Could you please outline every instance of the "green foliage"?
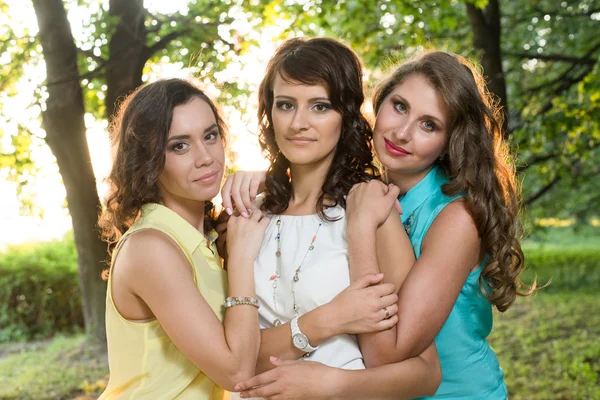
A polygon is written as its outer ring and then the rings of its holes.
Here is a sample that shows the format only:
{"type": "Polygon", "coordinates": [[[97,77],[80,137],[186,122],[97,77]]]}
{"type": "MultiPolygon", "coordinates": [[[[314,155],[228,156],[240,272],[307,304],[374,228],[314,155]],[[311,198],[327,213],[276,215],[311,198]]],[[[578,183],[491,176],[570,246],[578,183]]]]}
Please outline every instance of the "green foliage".
{"type": "Polygon", "coordinates": [[[78,331],[83,325],[80,292],[77,271],[77,257],[72,237],[68,237],[63,240],[44,243],[22,245],[11,247],[0,255],[0,342],[17,341],[48,337],[58,332],[69,332],[78,331]]]}
{"type": "Polygon", "coordinates": [[[25,345],[6,345],[0,346],[0,399],[5,400],[71,399],[83,394],[99,394],[106,386],[106,378],[108,369],[105,352],[97,343],[87,341],[83,335],[71,337],[57,336],[48,342],[36,342],[25,345]]]}

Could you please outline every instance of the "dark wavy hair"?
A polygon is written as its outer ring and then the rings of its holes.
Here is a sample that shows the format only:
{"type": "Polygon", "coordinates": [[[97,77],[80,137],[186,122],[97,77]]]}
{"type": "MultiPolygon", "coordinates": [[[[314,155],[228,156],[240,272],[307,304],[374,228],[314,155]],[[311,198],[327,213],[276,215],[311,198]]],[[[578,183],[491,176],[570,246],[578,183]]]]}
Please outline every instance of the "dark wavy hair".
{"type": "MultiPolygon", "coordinates": [[[[109,254],[127,229],[139,218],[142,206],[148,203],[160,203],[158,183],[158,179],[164,167],[167,141],[173,115],[173,111],[176,106],[186,104],[194,98],[200,98],[210,106],[214,114],[222,140],[226,137],[226,126],[213,102],[208,98],[204,92],[189,82],[181,79],[166,79],[152,83],[137,89],[120,104],[118,113],[111,125],[111,138],[117,148],[116,155],[109,178],[110,190],[106,200],[106,207],[98,220],[103,239],[109,244],[109,254]]],[[[210,230],[214,225],[213,203],[207,200],[205,208],[205,229],[210,230]]]]}
{"type": "Polygon", "coordinates": [[[353,185],[379,176],[376,168],[373,163],[373,155],[371,141],[373,136],[371,127],[361,110],[364,99],[362,83],[362,68],[359,58],[350,48],[335,40],[328,38],[294,38],[286,41],[278,48],[268,64],[266,74],[259,87],[258,117],[259,121],[259,143],[270,164],[267,174],[265,196],[261,209],[273,214],[281,214],[288,208],[292,190],[289,172],[290,163],[280,151],[275,139],[272,116],[272,110],[274,101],[273,86],[275,79],[278,75],[287,82],[311,85],[323,85],[327,90],[333,109],[340,113],[343,121],[340,139],[336,147],[334,157],[319,196],[316,208],[320,217],[325,220],[331,220],[325,215],[326,200],[332,200],[334,205],[346,206],[345,197],[353,185]]]}
{"type": "Polygon", "coordinates": [[[475,64],[460,56],[438,51],[429,51],[399,66],[391,75],[376,88],[373,98],[374,110],[378,112],[383,102],[396,86],[408,77],[417,74],[424,77],[438,92],[447,107],[449,119],[447,127],[449,138],[447,148],[438,162],[445,170],[450,180],[441,190],[448,196],[464,193],[468,209],[474,219],[486,253],[487,263],[480,276],[480,286],[492,304],[500,311],[504,311],[512,305],[517,295],[530,295],[535,289],[535,281],[532,287],[528,287],[518,278],[524,267],[524,255],[519,241],[522,235],[520,216],[521,198],[513,161],[501,132],[503,116],[496,102],[487,90],[483,76],[475,64]]]}

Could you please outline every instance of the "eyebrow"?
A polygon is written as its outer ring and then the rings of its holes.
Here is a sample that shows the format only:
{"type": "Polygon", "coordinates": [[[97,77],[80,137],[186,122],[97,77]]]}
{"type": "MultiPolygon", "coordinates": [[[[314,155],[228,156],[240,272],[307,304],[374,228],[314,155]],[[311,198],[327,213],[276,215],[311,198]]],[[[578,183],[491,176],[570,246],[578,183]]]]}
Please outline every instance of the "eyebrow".
{"type": "MultiPolygon", "coordinates": [[[[409,109],[411,108],[410,103],[410,102],[400,95],[396,93],[391,96],[394,97],[395,97],[404,102],[407,108],[409,109]]],[[[432,115],[426,114],[421,117],[432,119],[439,123],[441,126],[445,126],[444,125],[441,119],[432,115]]]]}
{"type": "MultiPolygon", "coordinates": [[[[172,136],[168,138],[168,142],[174,140],[189,139],[190,137],[189,133],[184,135],[178,135],[172,136]]],[[[214,129],[218,127],[216,123],[214,123],[208,127],[204,130],[204,133],[208,133],[214,129]]]]}
{"type": "MultiPolygon", "coordinates": [[[[316,98],[312,98],[308,99],[310,103],[311,102],[324,101],[330,102],[330,99],[326,97],[314,97],[316,98]]],[[[275,99],[290,100],[295,100],[297,99],[291,96],[279,95],[280,96],[275,96],[274,100],[275,99]]]]}

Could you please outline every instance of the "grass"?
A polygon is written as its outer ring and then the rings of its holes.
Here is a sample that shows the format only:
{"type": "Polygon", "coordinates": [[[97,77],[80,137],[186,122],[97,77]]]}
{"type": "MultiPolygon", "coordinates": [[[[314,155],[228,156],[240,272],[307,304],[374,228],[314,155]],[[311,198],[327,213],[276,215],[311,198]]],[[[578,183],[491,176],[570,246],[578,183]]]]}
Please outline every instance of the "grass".
{"type": "MultiPolygon", "coordinates": [[[[535,277],[542,286],[552,278],[551,284],[528,298],[518,298],[514,306],[504,313],[495,313],[494,328],[490,337],[490,342],[498,355],[509,390],[511,400],[600,400],[600,298],[597,294],[600,287],[600,236],[588,237],[582,240],[566,235],[551,237],[550,245],[531,240],[525,243],[527,262],[530,266],[523,275],[525,282],[531,282],[535,277]]],[[[68,337],[58,336],[50,341],[0,346],[0,400],[33,399],[95,399],[105,386],[108,370],[105,358],[97,345],[89,345],[82,335],[68,337]]]]}
{"type": "Polygon", "coordinates": [[[527,298],[517,298],[516,304],[506,312],[495,314],[494,327],[489,339],[498,356],[503,369],[511,400],[559,400],[600,399],[600,298],[597,294],[600,287],[600,240],[596,237],[559,245],[543,245],[533,242],[526,243],[525,249],[527,262],[530,266],[523,276],[524,281],[532,282],[534,278],[542,285],[551,280],[550,285],[527,298]]]}
{"type": "Polygon", "coordinates": [[[82,335],[68,337],[58,336],[48,341],[23,344],[4,345],[0,347],[0,400],[7,400],[12,399],[28,400],[90,398],[96,398],[106,385],[106,377],[108,373],[107,361],[99,345],[91,343],[82,335]]]}

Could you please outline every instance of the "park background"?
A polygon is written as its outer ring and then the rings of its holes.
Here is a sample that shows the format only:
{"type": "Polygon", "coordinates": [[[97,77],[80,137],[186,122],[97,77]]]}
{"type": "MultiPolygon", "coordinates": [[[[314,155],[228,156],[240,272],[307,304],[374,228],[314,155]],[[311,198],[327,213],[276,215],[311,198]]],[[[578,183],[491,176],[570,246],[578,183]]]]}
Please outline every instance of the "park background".
{"type": "Polygon", "coordinates": [[[489,338],[500,359],[512,399],[600,399],[600,202],[600,0],[451,0],[447,1],[371,0],[249,0],[0,0],[0,399],[95,399],[105,386],[108,372],[104,343],[104,305],[106,285],[99,277],[107,253],[94,228],[112,159],[107,130],[118,100],[140,85],[166,76],[192,79],[220,104],[232,132],[228,145],[229,168],[261,169],[267,166],[256,143],[256,91],[269,57],[280,41],[293,36],[334,36],[351,46],[364,61],[366,94],[395,62],[432,46],[455,52],[481,62],[491,90],[507,112],[506,137],[517,156],[517,167],[523,190],[524,247],[528,267],[523,280],[550,285],[528,298],[521,298],[505,313],[494,312],[494,330],[489,338]]]}

